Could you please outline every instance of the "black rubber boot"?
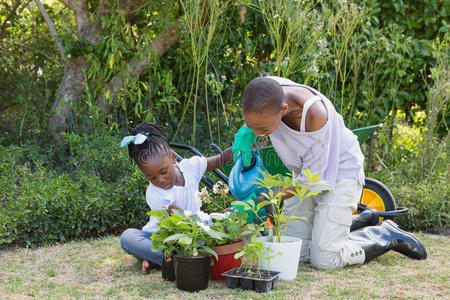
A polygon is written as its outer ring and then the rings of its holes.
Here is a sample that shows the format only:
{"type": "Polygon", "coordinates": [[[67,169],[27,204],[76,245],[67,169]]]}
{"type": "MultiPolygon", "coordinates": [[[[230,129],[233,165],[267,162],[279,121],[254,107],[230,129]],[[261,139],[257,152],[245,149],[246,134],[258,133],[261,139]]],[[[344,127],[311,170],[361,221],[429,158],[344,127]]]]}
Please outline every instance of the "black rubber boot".
{"type": "Polygon", "coordinates": [[[426,259],[427,255],[426,249],[420,241],[413,235],[400,229],[392,220],[385,220],[378,226],[370,226],[350,233],[349,238],[361,246],[365,253],[365,263],[391,250],[396,251],[414,259],[426,259]]]}
{"type": "Polygon", "coordinates": [[[367,208],[359,214],[355,215],[352,216],[352,223],[350,229],[350,231],[354,231],[364,227],[377,225],[379,221],[379,212],[376,210],[369,208],[367,208]]]}

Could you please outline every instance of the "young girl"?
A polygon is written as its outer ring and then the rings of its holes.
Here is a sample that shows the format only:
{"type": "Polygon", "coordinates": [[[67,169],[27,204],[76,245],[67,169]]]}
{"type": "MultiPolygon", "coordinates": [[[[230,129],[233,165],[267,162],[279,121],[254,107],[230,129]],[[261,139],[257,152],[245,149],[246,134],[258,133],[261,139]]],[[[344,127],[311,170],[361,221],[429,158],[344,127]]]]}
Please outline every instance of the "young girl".
{"type": "MultiPolygon", "coordinates": [[[[195,156],[189,159],[185,159],[178,163],[174,152],[170,148],[166,136],[165,128],[161,125],[152,123],[143,123],[131,130],[131,135],[126,137],[122,140],[121,147],[128,146],[129,155],[149,181],[146,193],[146,200],[151,210],[171,209],[188,210],[194,213],[200,210],[200,204],[196,197],[200,180],[204,173],[222,166],[232,161],[232,155],[231,146],[220,154],[209,158],[195,156]]],[[[151,269],[162,264],[162,252],[151,252],[152,242],[150,238],[153,232],[159,230],[157,217],[151,216],[149,222],[141,229],[130,228],[124,231],[120,238],[121,247],[128,253],[132,255],[142,262],[142,272],[146,273],[151,269]]]]}

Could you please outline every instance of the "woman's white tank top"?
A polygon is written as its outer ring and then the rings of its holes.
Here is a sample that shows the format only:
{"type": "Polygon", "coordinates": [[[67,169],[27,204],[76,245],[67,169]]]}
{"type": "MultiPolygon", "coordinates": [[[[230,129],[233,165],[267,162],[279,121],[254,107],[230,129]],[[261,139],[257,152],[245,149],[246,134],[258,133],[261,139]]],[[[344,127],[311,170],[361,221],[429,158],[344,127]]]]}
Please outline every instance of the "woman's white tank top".
{"type": "MultiPolygon", "coordinates": [[[[270,138],[275,150],[287,168],[294,171],[297,179],[306,183],[306,179],[301,169],[308,169],[314,174],[320,175],[320,179],[325,180],[333,188],[338,178],[354,178],[358,180],[360,184],[364,185],[364,173],[363,169],[364,157],[362,153],[356,136],[345,125],[342,116],[338,114],[333,105],[328,98],[315,89],[308,86],[299,84],[284,78],[273,76],[269,76],[268,78],[275,80],[282,86],[297,86],[305,88],[311,91],[315,96],[307,100],[303,107],[302,118],[300,127],[300,131],[294,130],[287,126],[285,123],[281,122],[279,127],[270,135],[270,138]],[[306,114],[310,106],[315,102],[321,100],[324,104],[327,111],[328,119],[326,123],[321,129],[311,132],[306,132],[305,125],[306,114]]],[[[313,187],[313,189],[324,190],[320,187],[313,187]]]]}

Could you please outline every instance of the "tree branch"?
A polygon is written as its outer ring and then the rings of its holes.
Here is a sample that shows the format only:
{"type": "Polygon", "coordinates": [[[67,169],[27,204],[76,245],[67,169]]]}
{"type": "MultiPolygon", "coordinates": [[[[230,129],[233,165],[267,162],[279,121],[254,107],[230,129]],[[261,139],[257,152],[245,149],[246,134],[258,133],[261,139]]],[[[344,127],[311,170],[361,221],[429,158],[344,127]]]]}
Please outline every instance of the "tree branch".
{"type": "Polygon", "coordinates": [[[63,48],[61,42],[60,42],[58,34],[52,21],[44,7],[40,1],[41,0],[35,0],[36,5],[37,5],[40,12],[47,25],[49,28],[51,34],[55,41],[61,57],[64,62],[65,58],[63,48]]]}
{"type": "Polygon", "coordinates": [[[100,25],[96,23],[91,23],[89,11],[88,4],[87,0],[63,0],[64,4],[69,8],[74,11],[77,27],[77,34],[79,39],[84,39],[88,41],[93,45],[99,44],[100,38],[100,25]]]}
{"type": "Polygon", "coordinates": [[[59,67],[60,66],[62,65],[55,59],[48,54],[45,53],[38,49],[34,48],[31,47],[17,42],[11,41],[10,43],[17,45],[30,50],[35,51],[51,60],[56,63],[59,67]]]}
{"type": "MultiPolygon", "coordinates": [[[[175,25],[169,26],[155,37],[148,50],[142,48],[143,55],[142,59],[138,61],[134,59],[129,62],[128,65],[131,70],[128,74],[129,78],[134,78],[144,72],[149,62],[153,60],[153,57],[161,57],[172,47],[178,42],[180,35],[177,30],[178,20],[175,25]]],[[[110,111],[114,106],[105,98],[105,94],[109,91],[109,95],[115,95],[120,93],[122,89],[126,78],[122,77],[124,72],[118,72],[118,75],[114,78],[111,81],[107,86],[104,91],[97,99],[97,106],[104,111],[110,111]]]]}

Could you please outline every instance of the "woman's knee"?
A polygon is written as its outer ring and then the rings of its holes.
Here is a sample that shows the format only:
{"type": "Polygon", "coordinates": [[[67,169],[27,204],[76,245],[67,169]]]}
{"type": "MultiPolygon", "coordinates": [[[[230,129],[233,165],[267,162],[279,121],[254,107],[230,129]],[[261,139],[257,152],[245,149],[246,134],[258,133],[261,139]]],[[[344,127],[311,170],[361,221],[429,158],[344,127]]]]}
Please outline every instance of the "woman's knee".
{"type": "Polygon", "coordinates": [[[311,255],[310,260],[313,267],[314,268],[318,270],[325,270],[336,269],[340,267],[340,262],[339,253],[332,252],[326,251],[311,251],[311,255]]]}

